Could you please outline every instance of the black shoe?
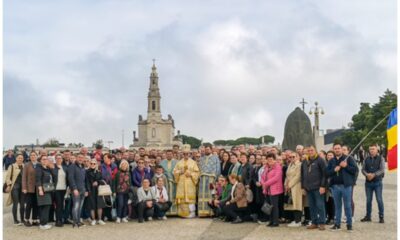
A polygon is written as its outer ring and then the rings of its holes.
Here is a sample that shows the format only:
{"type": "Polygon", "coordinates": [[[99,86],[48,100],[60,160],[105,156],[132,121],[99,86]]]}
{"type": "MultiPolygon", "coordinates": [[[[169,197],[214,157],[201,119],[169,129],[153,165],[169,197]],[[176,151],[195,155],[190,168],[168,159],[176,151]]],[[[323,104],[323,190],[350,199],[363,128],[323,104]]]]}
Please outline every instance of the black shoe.
{"type": "Polygon", "coordinates": [[[309,221],[308,220],[304,220],[302,223],[303,226],[307,226],[309,223],[309,221]]]}
{"type": "Polygon", "coordinates": [[[140,223],[144,223],[144,219],[139,219],[138,222],[140,223]]]}
{"type": "Polygon", "coordinates": [[[379,223],[384,223],[384,218],[382,217],[379,218],[379,223]]]}
{"type": "Polygon", "coordinates": [[[352,230],[352,225],[347,225],[347,231],[352,231],[353,229],[352,230]]]}
{"type": "Polygon", "coordinates": [[[61,221],[57,221],[59,222],[56,222],[55,226],[58,227],[63,227],[63,223],[61,221]]]}
{"type": "Polygon", "coordinates": [[[333,224],[333,220],[327,220],[325,224],[328,225],[332,225],[333,224]]]}
{"type": "Polygon", "coordinates": [[[268,227],[279,227],[279,223],[272,223],[274,224],[269,224],[268,227]]]}
{"type": "Polygon", "coordinates": [[[39,222],[35,221],[33,223],[32,221],[32,226],[39,226],[40,225],[39,222]]]}
{"type": "Polygon", "coordinates": [[[241,218],[239,217],[237,217],[232,223],[232,224],[236,224],[241,223],[243,222],[241,218]]]}
{"type": "Polygon", "coordinates": [[[14,225],[19,226],[23,224],[19,221],[17,220],[16,220],[14,220],[14,225]]]}
{"type": "Polygon", "coordinates": [[[362,219],[361,218],[361,222],[371,222],[371,218],[366,216],[362,219]]]}
{"type": "Polygon", "coordinates": [[[32,227],[32,224],[28,221],[30,220],[25,220],[24,223],[25,226],[28,227],[32,227]]]}
{"type": "Polygon", "coordinates": [[[250,214],[250,216],[253,222],[257,222],[258,219],[258,215],[256,214],[250,214]]]}
{"type": "Polygon", "coordinates": [[[340,225],[333,224],[335,225],[331,227],[330,230],[333,231],[337,231],[341,230],[341,229],[340,225]]]}

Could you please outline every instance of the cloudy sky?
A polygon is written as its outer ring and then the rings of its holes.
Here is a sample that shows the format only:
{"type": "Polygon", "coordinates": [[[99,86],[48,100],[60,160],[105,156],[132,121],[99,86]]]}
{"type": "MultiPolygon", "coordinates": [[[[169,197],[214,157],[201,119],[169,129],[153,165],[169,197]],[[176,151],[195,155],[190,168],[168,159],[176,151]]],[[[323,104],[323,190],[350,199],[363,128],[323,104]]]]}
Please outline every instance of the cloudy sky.
{"type": "MultiPolygon", "coordinates": [[[[125,130],[125,146],[132,142],[132,131],[136,130],[139,113],[146,117],[147,97],[152,60],[156,58],[162,99],[161,110],[164,117],[172,113],[176,126],[183,134],[190,135],[209,141],[247,136],[254,137],[269,134],[276,137],[276,143],[282,142],[286,117],[298,104],[303,96],[310,104],[317,100],[327,113],[321,118],[321,129],[339,128],[347,124],[362,102],[376,102],[387,88],[396,91],[397,60],[396,53],[396,1],[337,0],[325,1],[294,0],[290,1],[249,1],[237,0],[215,1],[129,1],[125,0],[61,1],[46,0],[34,1],[4,0],[4,80],[3,95],[4,121],[4,147],[34,143],[38,137],[41,143],[54,136],[64,143],[81,142],[90,146],[96,139],[113,140],[113,147],[121,146],[121,131],[125,130]]],[[[307,112],[312,105],[306,105],[307,112]]]]}

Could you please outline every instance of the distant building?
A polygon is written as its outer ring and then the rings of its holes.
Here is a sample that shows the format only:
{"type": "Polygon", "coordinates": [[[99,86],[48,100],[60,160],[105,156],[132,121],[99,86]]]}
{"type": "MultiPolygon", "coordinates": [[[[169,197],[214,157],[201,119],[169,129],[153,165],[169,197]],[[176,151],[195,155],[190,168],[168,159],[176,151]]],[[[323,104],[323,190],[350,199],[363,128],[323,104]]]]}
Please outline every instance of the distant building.
{"type": "Polygon", "coordinates": [[[161,108],[160,103],[161,98],[160,93],[158,82],[158,76],[157,69],[154,62],[153,63],[152,70],[150,76],[150,83],[148,95],[148,102],[147,119],[143,119],[143,117],[139,114],[138,125],[138,138],[136,138],[136,131],[133,132],[134,136],[134,141],[133,148],[142,147],[160,149],[164,149],[171,148],[175,145],[183,145],[178,136],[175,136],[175,129],[174,120],[170,114],[167,119],[163,119],[161,113],[161,108]]]}

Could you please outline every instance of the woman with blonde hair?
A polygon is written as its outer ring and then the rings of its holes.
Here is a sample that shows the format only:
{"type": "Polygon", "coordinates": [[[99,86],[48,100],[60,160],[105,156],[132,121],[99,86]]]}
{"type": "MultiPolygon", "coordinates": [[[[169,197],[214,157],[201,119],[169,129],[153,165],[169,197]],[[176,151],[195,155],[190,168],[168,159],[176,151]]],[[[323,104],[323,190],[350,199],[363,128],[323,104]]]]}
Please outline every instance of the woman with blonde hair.
{"type": "Polygon", "coordinates": [[[113,181],[113,188],[112,186],[113,195],[116,196],[117,202],[117,216],[116,223],[121,223],[121,219],[123,223],[127,223],[128,221],[128,209],[129,191],[131,184],[130,173],[129,168],[129,164],[126,160],[122,160],[119,167],[119,171],[117,172],[113,181]]]}
{"type": "Polygon", "coordinates": [[[288,157],[290,160],[286,173],[286,177],[284,185],[285,192],[289,197],[289,202],[285,203],[285,211],[292,211],[294,216],[294,220],[287,227],[301,227],[301,221],[303,206],[303,196],[301,186],[301,163],[299,154],[293,151],[288,157]]]}
{"type": "Polygon", "coordinates": [[[90,212],[91,218],[92,219],[91,224],[93,227],[96,223],[101,225],[105,225],[105,222],[101,220],[102,218],[103,208],[106,207],[105,203],[104,198],[98,195],[98,189],[99,185],[105,184],[105,181],[103,181],[102,175],[98,168],[98,163],[96,159],[91,159],[89,168],[86,172],[86,178],[88,189],[89,194],[87,200],[87,208],[90,212]],[[97,211],[97,223],[96,220],[96,209],[97,211]]]}
{"type": "Polygon", "coordinates": [[[19,153],[16,157],[16,162],[10,166],[7,170],[5,179],[7,186],[6,193],[9,193],[6,204],[8,206],[13,204],[12,208],[12,212],[14,220],[14,225],[21,225],[21,223],[24,219],[24,210],[25,208],[23,199],[22,186],[22,173],[24,165],[24,160],[23,155],[19,153]],[[19,204],[20,216],[20,222],[18,219],[17,214],[18,208],[19,204]]]}

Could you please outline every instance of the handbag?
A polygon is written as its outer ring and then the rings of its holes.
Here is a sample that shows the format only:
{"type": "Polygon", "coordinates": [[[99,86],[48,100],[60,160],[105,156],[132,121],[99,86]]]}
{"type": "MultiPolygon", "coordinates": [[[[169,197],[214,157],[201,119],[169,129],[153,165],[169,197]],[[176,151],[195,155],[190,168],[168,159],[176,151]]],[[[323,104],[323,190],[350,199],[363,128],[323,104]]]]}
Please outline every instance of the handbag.
{"type": "Polygon", "coordinates": [[[272,210],[273,206],[266,201],[265,200],[261,208],[261,211],[267,215],[271,215],[272,210]]]}
{"type": "Polygon", "coordinates": [[[54,183],[50,182],[48,183],[43,183],[43,190],[45,193],[50,192],[51,192],[55,191],[55,187],[54,183]]]}
{"type": "MultiPolygon", "coordinates": [[[[3,193],[10,193],[11,191],[11,184],[4,183],[3,186],[3,193]]],[[[12,168],[11,171],[10,181],[12,181],[13,175],[13,170],[14,168],[12,164],[11,167],[12,168]]]]}
{"type": "Polygon", "coordinates": [[[293,200],[291,192],[287,192],[289,193],[285,193],[284,198],[284,203],[290,205],[294,204],[293,203],[293,200]]]}
{"type": "Polygon", "coordinates": [[[104,185],[99,185],[98,188],[98,196],[110,196],[112,195],[112,191],[110,185],[109,185],[105,183],[104,185]]]}

